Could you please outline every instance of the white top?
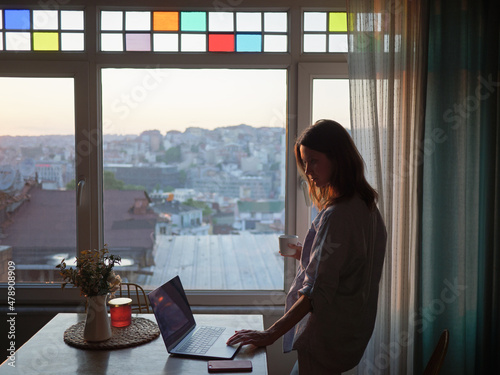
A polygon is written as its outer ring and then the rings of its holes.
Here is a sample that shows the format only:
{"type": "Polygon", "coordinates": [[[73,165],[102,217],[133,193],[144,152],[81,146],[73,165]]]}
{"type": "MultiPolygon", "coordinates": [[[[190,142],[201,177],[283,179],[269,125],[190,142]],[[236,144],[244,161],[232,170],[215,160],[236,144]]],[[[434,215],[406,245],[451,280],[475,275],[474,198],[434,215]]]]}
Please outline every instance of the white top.
{"type": "Polygon", "coordinates": [[[285,353],[295,348],[303,355],[309,355],[311,360],[334,372],[348,371],[359,363],[373,331],[376,315],[379,285],[384,259],[387,233],[378,208],[372,212],[359,197],[356,196],[348,200],[329,207],[321,211],[314,220],[304,242],[300,264],[286,300],[287,312],[303,293],[310,298],[312,309],[295,327],[285,334],[283,344],[285,353]]]}

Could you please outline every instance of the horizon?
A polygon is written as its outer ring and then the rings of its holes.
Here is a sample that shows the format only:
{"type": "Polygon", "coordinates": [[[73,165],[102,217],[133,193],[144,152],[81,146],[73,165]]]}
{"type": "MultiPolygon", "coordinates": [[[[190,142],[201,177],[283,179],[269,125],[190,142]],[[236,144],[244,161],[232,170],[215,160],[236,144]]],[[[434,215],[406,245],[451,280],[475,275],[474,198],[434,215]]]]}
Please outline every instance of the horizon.
{"type": "MultiPolygon", "coordinates": [[[[214,131],[219,129],[228,128],[235,128],[241,126],[246,126],[250,127],[254,129],[285,129],[280,127],[262,126],[256,126],[242,123],[237,125],[224,125],[220,126],[210,129],[199,127],[194,126],[186,128],[183,130],[167,130],[164,135],[159,129],[147,129],[135,134],[130,133],[126,134],[103,134],[103,138],[117,136],[122,137],[135,136],[135,137],[139,136],[143,133],[153,131],[159,131],[162,136],[166,136],[170,132],[175,132],[184,133],[190,129],[199,129],[209,131],[214,131]]],[[[9,138],[34,137],[57,137],[55,136],[64,137],[74,137],[74,134],[40,134],[38,135],[0,135],[0,138],[11,137],[9,138]]]]}
{"type": "MultiPolygon", "coordinates": [[[[190,128],[211,129],[249,124],[255,128],[285,128],[287,120],[287,69],[281,69],[141,69],[125,69],[107,68],[102,70],[102,131],[104,135],[130,135],[139,134],[150,129],[158,129],[162,135],[172,131],[182,132],[190,128]]],[[[0,136],[42,136],[75,134],[75,90],[73,78],[55,77],[0,77],[0,83],[4,89],[0,93],[0,136]]],[[[350,120],[348,90],[348,80],[314,79],[312,118],[332,118],[350,129],[350,120]]]]}

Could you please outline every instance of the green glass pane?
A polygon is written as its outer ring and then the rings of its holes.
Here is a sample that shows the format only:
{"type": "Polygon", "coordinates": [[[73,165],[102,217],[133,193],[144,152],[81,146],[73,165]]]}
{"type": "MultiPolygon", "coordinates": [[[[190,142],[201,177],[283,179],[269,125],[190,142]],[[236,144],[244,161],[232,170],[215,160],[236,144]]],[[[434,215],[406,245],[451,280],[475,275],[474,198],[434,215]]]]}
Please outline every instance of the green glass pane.
{"type": "Polygon", "coordinates": [[[329,14],[329,31],[332,32],[347,32],[347,17],[346,12],[332,12],[330,13],[329,14]]]}
{"type": "Polygon", "coordinates": [[[206,12],[181,12],[181,31],[200,31],[205,32],[207,28],[206,16],[206,12]]]}
{"type": "Polygon", "coordinates": [[[48,33],[44,32],[33,32],[33,50],[38,51],[59,51],[59,36],[57,32],[52,32],[48,33]]]}

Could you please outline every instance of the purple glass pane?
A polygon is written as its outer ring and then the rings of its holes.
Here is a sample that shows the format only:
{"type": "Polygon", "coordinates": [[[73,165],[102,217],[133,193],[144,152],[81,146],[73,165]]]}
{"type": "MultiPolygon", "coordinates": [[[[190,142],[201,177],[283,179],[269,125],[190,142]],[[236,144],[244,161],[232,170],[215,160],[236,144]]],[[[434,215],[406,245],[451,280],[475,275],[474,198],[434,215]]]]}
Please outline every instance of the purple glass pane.
{"type": "Polygon", "coordinates": [[[151,51],[151,34],[133,34],[126,34],[126,51],[151,51]]]}

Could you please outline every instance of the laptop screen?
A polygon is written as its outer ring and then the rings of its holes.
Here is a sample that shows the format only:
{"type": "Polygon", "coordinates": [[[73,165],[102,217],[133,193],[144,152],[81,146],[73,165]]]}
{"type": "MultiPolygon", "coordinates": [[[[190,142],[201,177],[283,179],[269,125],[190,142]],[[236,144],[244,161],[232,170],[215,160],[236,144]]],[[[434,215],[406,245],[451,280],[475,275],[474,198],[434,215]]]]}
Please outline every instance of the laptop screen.
{"type": "Polygon", "coordinates": [[[168,350],[174,347],[195,325],[195,321],[180,280],[178,276],[174,278],[148,294],[149,299],[165,344],[168,350]]]}

